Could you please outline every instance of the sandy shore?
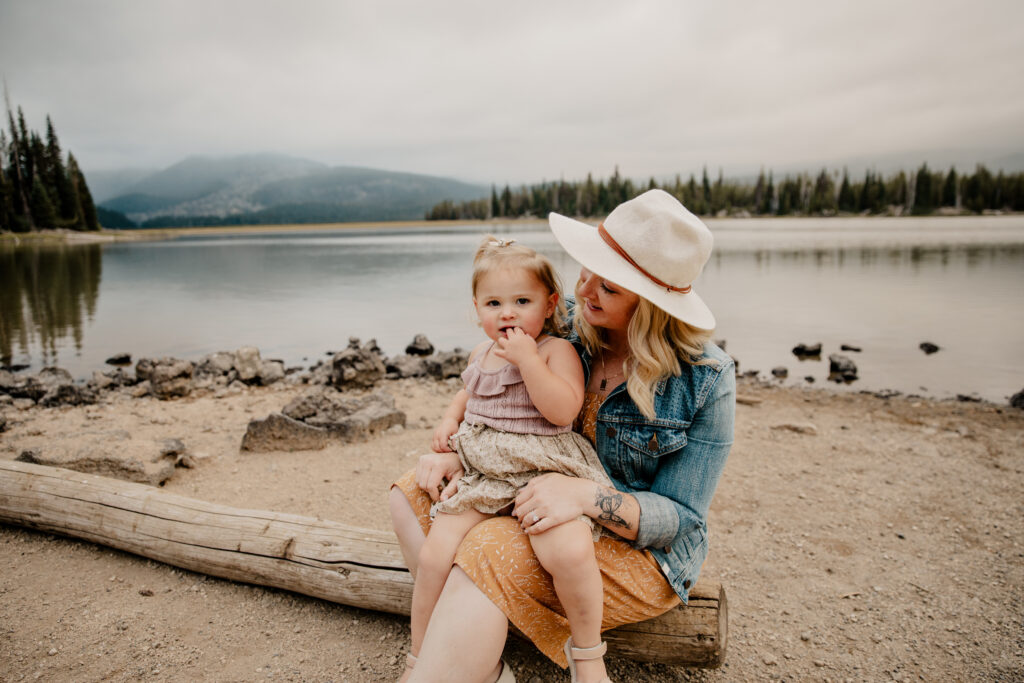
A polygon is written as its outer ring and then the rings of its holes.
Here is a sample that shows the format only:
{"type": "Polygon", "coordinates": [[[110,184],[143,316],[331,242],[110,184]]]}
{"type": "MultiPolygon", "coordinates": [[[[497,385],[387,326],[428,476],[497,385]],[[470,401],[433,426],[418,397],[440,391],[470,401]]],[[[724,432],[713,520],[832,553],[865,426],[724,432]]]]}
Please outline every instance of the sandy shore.
{"type": "MultiPolygon", "coordinates": [[[[614,680],[1022,680],[1024,665],[1024,412],[1004,406],[797,389],[741,382],[735,445],[711,512],[711,553],[703,571],[725,582],[730,606],[730,636],[725,666],[711,672],[609,659],[614,680]]],[[[409,640],[406,620],[284,592],[210,578],[95,545],[0,524],[0,681],[254,680],[373,681],[397,679],[409,640]]],[[[284,385],[249,389],[217,399],[205,394],[168,402],[113,394],[97,406],[19,410],[3,405],[9,428],[0,435],[0,458],[14,459],[23,449],[72,444],[83,435],[126,430],[135,444],[179,437],[199,460],[198,468],[178,470],[165,489],[175,493],[240,507],[274,509],[387,530],[385,493],[390,480],[414,464],[455,387],[450,383],[402,379],[385,383],[409,418],[407,426],[358,445],[333,445],[322,451],[250,454],[237,449],[249,419],[276,411],[303,389],[284,385]]],[[[569,680],[528,645],[514,640],[505,650],[519,681],[569,680]]]]}

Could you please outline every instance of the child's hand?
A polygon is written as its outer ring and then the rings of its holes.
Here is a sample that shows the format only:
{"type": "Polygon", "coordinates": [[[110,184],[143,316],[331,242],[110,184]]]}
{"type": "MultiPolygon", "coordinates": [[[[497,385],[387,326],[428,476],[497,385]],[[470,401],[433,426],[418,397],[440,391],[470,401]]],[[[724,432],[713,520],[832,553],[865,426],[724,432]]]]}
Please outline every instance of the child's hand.
{"type": "Polygon", "coordinates": [[[521,367],[523,363],[533,358],[539,357],[536,340],[517,327],[507,331],[507,337],[497,339],[497,347],[494,351],[494,355],[505,360],[514,365],[521,367]]]}
{"type": "Polygon", "coordinates": [[[459,427],[459,423],[451,418],[445,418],[438,426],[435,430],[432,441],[432,450],[437,453],[453,452],[449,444],[449,438],[457,432],[459,427]]]}

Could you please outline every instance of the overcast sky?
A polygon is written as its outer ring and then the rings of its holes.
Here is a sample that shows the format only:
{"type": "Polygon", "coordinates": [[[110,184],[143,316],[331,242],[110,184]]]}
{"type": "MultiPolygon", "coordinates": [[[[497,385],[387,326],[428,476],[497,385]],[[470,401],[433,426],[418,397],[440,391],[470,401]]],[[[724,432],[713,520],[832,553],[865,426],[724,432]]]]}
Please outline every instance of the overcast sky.
{"type": "Polygon", "coordinates": [[[563,1],[407,0],[225,1],[211,0],[0,0],[0,66],[13,104],[23,106],[30,127],[42,131],[50,113],[65,149],[71,148],[85,170],[167,166],[189,155],[280,152],[336,165],[359,165],[448,176],[478,182],[523,182],[610,174],[615,165],[634,179],[722,167],[728,175],[765,167],[788,168],[888,158],[989,158],[1024,151],[1024,4],[1021,0],[806,2],[563,1]]]}

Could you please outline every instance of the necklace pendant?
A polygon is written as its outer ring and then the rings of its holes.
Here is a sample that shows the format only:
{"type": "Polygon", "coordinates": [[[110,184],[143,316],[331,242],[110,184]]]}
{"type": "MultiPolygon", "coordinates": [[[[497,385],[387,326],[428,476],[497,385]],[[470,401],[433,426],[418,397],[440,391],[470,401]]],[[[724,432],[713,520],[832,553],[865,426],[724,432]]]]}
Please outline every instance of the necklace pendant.
{"type": "Polygon", "coordinates": [[[603,378],[600,383],[600,385],[599,389],[602,391],[606,390],[607,384],[607,378],[603,378]]]}

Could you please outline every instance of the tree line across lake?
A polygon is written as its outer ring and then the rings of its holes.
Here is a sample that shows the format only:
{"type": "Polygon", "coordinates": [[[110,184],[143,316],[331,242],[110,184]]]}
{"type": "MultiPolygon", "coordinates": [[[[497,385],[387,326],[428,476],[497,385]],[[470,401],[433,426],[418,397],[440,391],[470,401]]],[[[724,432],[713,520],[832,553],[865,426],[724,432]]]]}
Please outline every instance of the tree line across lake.
{"type": "Polygon", "coordinates": [[[992,174],[984,165],[978,165],[972,174],[959,174],[954,167],[946,171],[931,171],[925,162],[915,173],[898,172],[886,177],[869,169],[862,180],[851,180],[846,170],[841,174],[824,169],[816,175],[802,173],[776,181],[772,172],[761,172],[755,182],[727,181],[720,170],[717,179],[710,181],[705,167],[700,182],[692,174],[685,183],[678,174],[672,182],[659,183],[652,177],[646,185],[621,177],[617,167],[610,179],[594,181],[590,173],[584,182],[545,182],[513,189],[507,185],[500,191],[493,185],[490,197],[461,202],[443,201],[426,212],[426,220],[441,220],[542,217],[553,211],[572,216],[594,217],[607,215],[615,206],[649,189],[660,188],[672,194],[695,214],[718,216],[827,216],[844,214],[893,215],[927,215],[935,213],[981,213],[987,211],[1024,211],[1024,172],[992,174]]]}
{"type": "Polygon", "coordinates": [[[0,231],[27,232],[39,229],[63,228],[79,231],[100,230],[100,223],[96,208],[84,177],[73,154],[68,153],[66,163],[52,122],[47,115],[45,140],[40,134],[27,128],[22,110],[18,108],[17,119],[7,105],[6,112],[10,134],[0,129],[0,231]]]}

